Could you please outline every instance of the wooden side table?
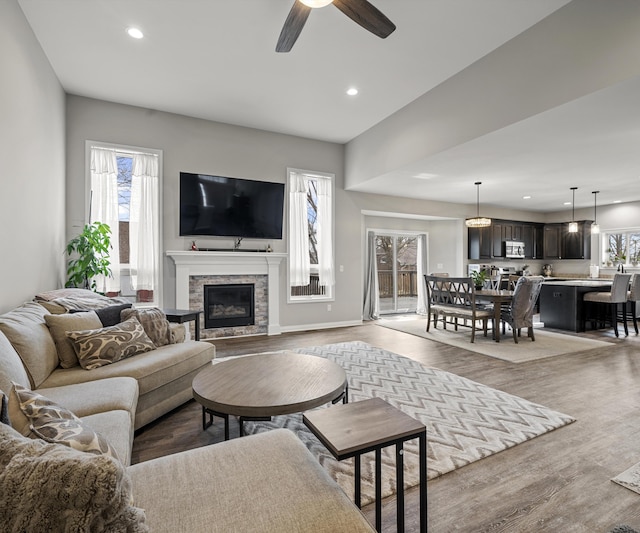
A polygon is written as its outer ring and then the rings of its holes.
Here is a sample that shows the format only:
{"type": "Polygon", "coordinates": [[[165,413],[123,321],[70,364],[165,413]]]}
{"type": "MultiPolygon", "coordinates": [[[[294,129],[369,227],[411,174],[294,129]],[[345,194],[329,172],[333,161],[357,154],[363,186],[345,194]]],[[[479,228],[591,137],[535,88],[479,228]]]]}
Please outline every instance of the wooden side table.
{"type": "Polygon", "coordinates": [[[195,340],[200,341],[200,324],[199,315],[203,312],[198,310],[163,309],[168,321],[181,324],[186,322],[195,321],[195,340]]]}
{"type": "Polygon", "coordinates": [[[355,465],[355,504],[361,508],[361,471],[360,458],[363,453],[375,451],[376,523],[376,530],[381,531],[381,448],[396,445],[397,522],[397,532],[404,532],[404,499],[403,444],[407,440],[419,438],[420,486],[420,532],[427,532],[427,453],[426,426],[419,421],[402,412],[380,398],[373,398],[367,400],[338,405],[305,413],[302,418],[305,424],[338,461],[354,457],[355,465]]]}

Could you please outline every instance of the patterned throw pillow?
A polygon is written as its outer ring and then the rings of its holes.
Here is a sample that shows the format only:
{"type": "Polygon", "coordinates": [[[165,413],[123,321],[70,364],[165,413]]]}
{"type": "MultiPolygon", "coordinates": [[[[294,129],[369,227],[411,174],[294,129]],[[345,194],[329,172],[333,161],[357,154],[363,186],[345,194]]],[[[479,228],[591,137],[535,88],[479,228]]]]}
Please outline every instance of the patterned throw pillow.
{"type": "Polygon", "coordinates": [[[126,309],[121,312],[122,319],[125,320],[133,316],[139,320],[148,336],[157,347],[166,345],[172,343],[172,339],[170,325],[163,311],[158,308],[146,308],[144,309],[126,309]]]}
{"type": "Polygon", "coordinates": [[[36,392],[13,382],[15,392],[19,400],[21,410],[30,421],[33,434],[47,442],[63,444],[76,450],[101,455],[108,455],[118,460],[116,452],[106,440],[88,426],[70,411],[58,405],[36,392]]]}
{"type": "Polygon", "coordinates": [[[81,366],[87,370],[93,369],[142,353],[156,349],[153,343],[146,334],[141,324],[136,318],[132,317],[119,324],[109,327],[85,331],[67,332],[67,337],[71,340],[81,366]]]}

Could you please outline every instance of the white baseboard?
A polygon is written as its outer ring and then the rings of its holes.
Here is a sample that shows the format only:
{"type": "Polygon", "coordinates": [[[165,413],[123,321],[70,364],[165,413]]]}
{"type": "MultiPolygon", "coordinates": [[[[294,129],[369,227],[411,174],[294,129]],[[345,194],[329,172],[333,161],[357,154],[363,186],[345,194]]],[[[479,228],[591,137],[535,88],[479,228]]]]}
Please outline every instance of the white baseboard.
{"type": "Polygon", "coordinates": [[[323,323],[309,324],[290,326],[282,326],[281,329],[282,333],[295,332],[315,330],[322,329],[330,329],[334,328],[345,327],[358,326],[363,324],[363,320],[354,320],[352,321],[335,322],[323,323]]]}

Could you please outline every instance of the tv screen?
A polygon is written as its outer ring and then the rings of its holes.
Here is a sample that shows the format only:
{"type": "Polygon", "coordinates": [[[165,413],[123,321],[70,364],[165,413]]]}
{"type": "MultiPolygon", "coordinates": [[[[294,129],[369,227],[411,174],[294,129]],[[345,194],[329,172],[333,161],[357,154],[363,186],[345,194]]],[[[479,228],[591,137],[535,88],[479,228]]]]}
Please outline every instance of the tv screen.
{"type": "Polygon", "coordinates": [[[210,175],[180,172],[180,236],[225,236],[267,239],[282,239],[284,192],[284,184],[210,175]]]}

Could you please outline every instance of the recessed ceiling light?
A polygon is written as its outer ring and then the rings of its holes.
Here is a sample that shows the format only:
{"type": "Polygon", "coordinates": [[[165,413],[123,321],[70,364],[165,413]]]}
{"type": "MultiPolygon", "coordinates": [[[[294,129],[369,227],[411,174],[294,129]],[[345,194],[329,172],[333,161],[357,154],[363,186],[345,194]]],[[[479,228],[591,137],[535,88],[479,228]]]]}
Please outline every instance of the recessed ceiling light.
{"type": "Polygon", "coordinates": [[[614,200],[616,201],[611,202],[615,204],[622,203],[622,201],[620,200],[614,200]]]}
{"type": "Polygon", "coordinates": [[[347,95],[352,96],[354,96],[358,94],[358,89],[354,87],[351,87],[346,91],[347,95]]]}
{"type": "Polygon", "coordinates": [[[133,38],[137,39],[141,39],[145,36],[144,35],[140,29],[133,27],[131,27],[127,29],[127,31],[128,35],[133,38]]]}
{"type": "Polygon", "coordinates": [[[523,196],[523,199],[531,199],[531,196],[530,195],[527,195],[523,196]]]}
{"type": "Polygon", "coordinates": [[[568,201],[569,202],[564,202],[563,205],[572,205],[572,202],[568,201]]]}

